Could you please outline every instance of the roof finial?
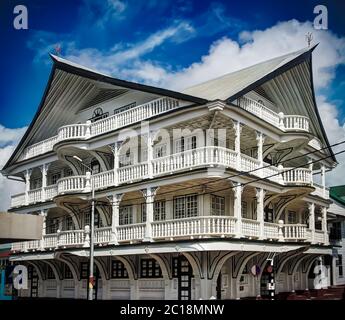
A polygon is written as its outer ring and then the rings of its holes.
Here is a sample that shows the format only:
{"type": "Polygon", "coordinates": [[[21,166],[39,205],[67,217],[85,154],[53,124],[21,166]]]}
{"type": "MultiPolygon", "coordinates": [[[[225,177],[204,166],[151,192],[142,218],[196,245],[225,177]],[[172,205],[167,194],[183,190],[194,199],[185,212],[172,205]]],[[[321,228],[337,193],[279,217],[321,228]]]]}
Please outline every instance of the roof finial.
{"type": "Polygon", "coordinates": [[[56,44],[54,48],[55,52],[55,53],[58,57],[61,53],[61,48],[60,44],[56,44]]]}
{"type": "Polygon", "coordinates": [[[308,45],[309,48],[313,39],[313,34],[310,32],[309,31],[306,35],[306,38],[308,45]]]}

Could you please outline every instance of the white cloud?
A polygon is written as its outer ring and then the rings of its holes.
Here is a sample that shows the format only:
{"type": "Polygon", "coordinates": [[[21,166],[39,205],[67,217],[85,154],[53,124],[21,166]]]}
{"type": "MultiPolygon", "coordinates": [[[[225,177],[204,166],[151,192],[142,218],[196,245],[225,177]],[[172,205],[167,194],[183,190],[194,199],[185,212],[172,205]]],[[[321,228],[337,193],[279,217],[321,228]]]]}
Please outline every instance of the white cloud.
{"type": "Polygon", "coordinates": [[[270,28],[264,30],[248,31],[242,32],[239,36],[239,42],[225,37],[213,43],[210,47],[208,54],[204,55],[199,62],[195,62],[188,67],[176,73],[167,73],[161,81],[162,85],[178,89],[184,88],[210,79],[231,72],[244,68],[256,63],[306,47],[306,40],[305,35],[309,32],[313,32],[314,43],[320,43],[318,47],[314,52],[314,59],[313,61],[315,85],[316,89],[324,87],[328,85],[335,75],[335,68],[340,64],[345,64],[345,38],[340,38],[330,31],[319,30],[315,30],[310,22],[301,23],[296,20],[292,20],[285,22],[281,22],[270,28]]]}
{"type": "MultiPolygon", "coordinates": [[[[26,128],[10,129],[0,125],[0,143],[2,147],[0,147],[0,169],[3,167],[13,152],[19,140],[25,132],[26,128]]],[[[1,175],[0,176],[0,211],[6,211],[10,206],[10,199],[11,195],[23,192],[24,188],[24,184],[10,180],[1,175]]]]}
{"type": "MultiPolygon", "coordinates": [[[[330,144],[334,144],[341,141],[345,141],[345,124],[340,122],[338,118],[339,115],[337,107],[335,103],[328,102],[325,96],[319,95],[321,96],[317,96],[317,102],[320,113],[321,118],[329,139],[330,144]]],[[[326,175],[326,182],[328,186],[337,185],[341,185],[345,184],[344,174],[345,170],[345,152],[336,156],[338,163],[339,163],[337,167],[326,175]]],[[[345,145],[343,144],[332,148],[335,153],[341,151],[345,149],[345,145]]]]}

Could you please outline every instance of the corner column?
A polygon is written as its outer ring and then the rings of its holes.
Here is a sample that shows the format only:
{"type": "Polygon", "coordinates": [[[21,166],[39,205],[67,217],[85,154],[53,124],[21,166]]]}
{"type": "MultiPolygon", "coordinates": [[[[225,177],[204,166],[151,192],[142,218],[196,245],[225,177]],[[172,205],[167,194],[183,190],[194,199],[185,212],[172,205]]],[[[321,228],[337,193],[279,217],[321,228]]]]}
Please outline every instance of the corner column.
{"type": "Polygon", "coordinates": [[[41,199],[43,202],[46,201],[46,196],[47,178],[49,166],[51,164],[45,164],[41,166],[42,180],[42,192],[41,199]]]}
{"type": "Polygon", "coordinates": [[[314,203],[310,203],[308,204],[309,214],[309,229],[311,233],[311,243],[314,244],[315,242],[315,205],[314,203]]]}
{"type": "Polygon", "coordinates": [[[240,139],[242,128],[242,124],[238,121],[234,121],[235,139],[235,143],[236,161],[236,169],[239,171],[241,171],[241,152],[240,143],[240,139]]]}
{"type": "MultiPolygon", "coordinates": [[[[263,146],[265,138],[265,136],[264,134],[260,132],[256,132],[257,148],[257,158],[259,162],[259,167],[261,168],[263,168],[263,146]]],[[[259,176],[262,177],[264,176],[264,172],[263,169],[259,171],[259,176]]]]}
{"type": "Polygon", "coordinates": [[[117,245],[118,243],[118,238],[117,229],[119,225],[119,213],[120,203],[123,196],[122,192],[121,194],[115,194],[111,197],[112,199],[112,221],[111,228],[112,226],[111,235],[111,239],[110,243],[113,244],[117,245]]]}
{"type": "Polygon", "coordinates": [[[324,233],[324,244],[327,245],[329,244],[329,239],[327,227],[327,207],[322,207],[322,229],[324,233]]]}
{"type": "Polygon", "coordinates": [[[242,195],[243,187],[240,182],[235,184],[234,193],[234,217],[236,218],[235,229],[235,237],[237,238],[241,238],[242,236],[242,206],[241,208],[242,202],[242,195]]]}
{"type": "Polygon", "coordinates": [[[158,188],[156,187],[149,187],[149,188],[141,190],[141,191],[143,195],[146,200],[146,225],[144,241],[151,242],[153,241],[152,225],[153,221],[154,201],[154,197],[158,188]]]}
{"type": "Polygon", "coordinates": [[[43,222],[42,237],[40,244],[41,250],[44,250],[45,246],[44,243],[44,239],[46,234],[46,230],[47,224],[46,225],[47,218],[47,214],[48,210],[47,209],[43,209],[40,214],[43,218],[43,222]]]}
{"type": "Polygon", "coordinates": [[[30,184],[30,180],[32,172],[32,169],[27,169],[25,173],[25,184],[26,182],[25,189],[25,205],[28,205],[29,203],[29,198],[30,184]]]}
{"type": "Polygon", "coordinates": [[[257,221],[260,223],[259,228],[259,238],[260,240],[264,239],[264,201],[265,193],[264,189],[260,188],[256,188],[257,211],[257,221]]]}

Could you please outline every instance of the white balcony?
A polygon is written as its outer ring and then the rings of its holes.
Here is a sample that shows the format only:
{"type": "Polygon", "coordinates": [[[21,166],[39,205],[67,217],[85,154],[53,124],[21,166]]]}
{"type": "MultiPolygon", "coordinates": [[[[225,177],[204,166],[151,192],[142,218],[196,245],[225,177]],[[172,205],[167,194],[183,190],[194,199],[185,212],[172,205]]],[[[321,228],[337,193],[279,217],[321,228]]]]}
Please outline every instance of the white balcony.
{"type": "Polygon", "coordinates": [[[234,236],[235,224],[236,219],[234,217],[218,216],[212,216],[208,217],[197,217],[174,220],[158,221],[152,222],[152,233],[154,239],[170,239],[181,238],[216,236],[222,237],[227,236],[234,236]]]}
{"type": "Polygon", "coordinates": [[[163,97],[138,106],[134,108],[124,111],[93,123],[90,122],[82,124],[74,124],[63,126],[58,129],[57,135],[30,146],[25,150],[21,160],[25,160],[48,152],[52,151],[55,144],[62,141],[79,139],[77,140],[84,140],[92,138],[110,131],[116,130],[166,112],[179,108],[179,101],[174,99],[163,97]]]}
{"type": "Polygon", "coordinates": [[[278,128],[284,131],[296,131],[309,132],[309,120],[307,117],[299,115],[285,115],[281,113],[277,113],[260,103],[254,100],[247,97],[242,97],[237,100],[237,105],[241,108],[255,115],[278,128]]]}
{"type": "MultiPolygon", "coordinates": [[[[227,237],[231,238],[235,236],[235,231],[236,219],[232,216],[198,216],[194,217],[173,220],[155,221],[151,223],[152,231],[152,240],[157,241],[200,238],[222,238],[227,237]]],[[[55,248],[84,247],[88,247],[90,242],[89,228],[85,228],[85,230],[58,231],[58,233],[45,235],[42,241],[38,240],[32,241],[13,243],[12,250],[17,252],[54,249],[55,248]]],[[[306,225],[298,224],[281,224],[264,222],[263,240],[269,240],[285,242],[295,241],[304,242],[312,242],[312,234],[306,225]]],[[[119,244],[126,243],[140,242],[145,240],[147,223],[135,223],[137,224],[121,225],[117,227],[117,240],[119,244]]],[[[241,237],[256,239],[260,238],[260,225],[259,221],[242,218],[242,232],[241,237]]],[[[112,236],[111,227],[95,228],[95,244],[99,246],[111,244],[112,236]]],[[[314,243],[327,244],[327,240],[323,231],[319,230],[315,230],[314,243]]]]}
{"type": "MultiPolygon", "coordinates": [[[[208,146],[170,155],[168,156],[154,159],[150,162],[146,162],[122,167],[117,169],[117,175],[111,170],[97,174],[91,177],[93,181],[88,181],[87,176],[72,176],[59,179],[56,185],[45,187],[44,197],[41,189],[29,190],[27,203],[25,194],[16,195],[12,197],[11,207],[15,207],[51,200],[54,196],[59,195],[90,192],[91,184],[93,182],[96,191],[109,187],[142,180],[149,177],[149,172],[151,172],[153,178],[156,177],[189,170],[196,168],[208,168],[218,166],[222,168],[231,168],[237,171],[237,154],[235,151],[221,147],[208,146]]],[[[240,170],[261,178],[266,178],[274,182],[284,185],[311,185],[312,178],[310,170],[306,168],[287,168],[279,169],[264,163],[264,169],[260,169],[260,164],[258,160],[241,153],[240,158],[240,170]]]]}

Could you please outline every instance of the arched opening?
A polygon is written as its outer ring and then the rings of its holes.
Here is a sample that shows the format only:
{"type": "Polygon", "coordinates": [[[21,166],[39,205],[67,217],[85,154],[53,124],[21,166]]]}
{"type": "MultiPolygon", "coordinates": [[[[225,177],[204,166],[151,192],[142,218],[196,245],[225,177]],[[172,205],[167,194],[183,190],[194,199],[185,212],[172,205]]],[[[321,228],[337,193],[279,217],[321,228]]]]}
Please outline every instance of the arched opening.
{"type": "Polygon", "coordinates": [[[130,281],[133,280],[131,274],[131,270],[129,271],[126,266],[124,262],[119,259],[111,259],[110,264],[110,270],[109,289],[108,287],[109,293],[109,299],[116,300],[129,300],[131,296],[131,292],[130,281]]]}

